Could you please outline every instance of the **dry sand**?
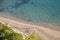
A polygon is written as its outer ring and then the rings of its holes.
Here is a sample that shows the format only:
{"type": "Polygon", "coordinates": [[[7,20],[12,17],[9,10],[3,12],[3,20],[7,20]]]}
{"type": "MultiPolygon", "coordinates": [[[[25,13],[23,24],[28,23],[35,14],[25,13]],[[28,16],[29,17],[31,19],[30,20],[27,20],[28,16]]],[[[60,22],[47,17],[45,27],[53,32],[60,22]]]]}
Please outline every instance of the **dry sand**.
{"type": "Polygon", "coordinates": [[[44,23],[43,26],[37,25],[33,23],[30,23],[22,21],[18,21],[4,17],[0,17],[0,21],[6,22],[7,23],[13,27],[11,28],[17,28],[17,30],[21,30],[20,31],[26,34],[30,34],[35,33],[35,32],[39,34],[39,36],[45,38],[47,40],[60,40],[60,30],[56,30],[59,29],[60,29],[60,27],[58,28],[53,27],[53,25],[49,25],[52,27],[51,28],[49,27],[45,27],[44,23]],[[53,28],[53,29],[52,30],[52,28],[53,28]]]}

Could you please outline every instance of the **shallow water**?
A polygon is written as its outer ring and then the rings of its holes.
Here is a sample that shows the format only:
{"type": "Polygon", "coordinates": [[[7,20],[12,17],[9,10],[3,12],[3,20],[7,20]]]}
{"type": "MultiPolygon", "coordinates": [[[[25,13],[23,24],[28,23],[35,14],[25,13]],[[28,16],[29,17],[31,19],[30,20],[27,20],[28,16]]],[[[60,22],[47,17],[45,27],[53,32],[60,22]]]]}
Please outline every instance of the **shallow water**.
{"type": "Polygon", "coordinates": [[[11,15],[19,18],[25,20],[33,22],[38,22],[38,23],[42,22],[46,23],[59,24],[60,26],[60,0],[0,0],[0,12],[4,12],[4,14],[11,15]]]}

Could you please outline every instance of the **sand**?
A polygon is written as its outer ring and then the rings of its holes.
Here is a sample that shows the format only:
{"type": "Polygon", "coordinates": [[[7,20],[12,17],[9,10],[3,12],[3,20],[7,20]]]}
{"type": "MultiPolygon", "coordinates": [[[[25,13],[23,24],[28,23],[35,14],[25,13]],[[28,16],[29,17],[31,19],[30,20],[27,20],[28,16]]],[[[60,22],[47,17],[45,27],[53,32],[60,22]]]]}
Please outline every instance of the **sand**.
{"type": "MultiPolygon", "coordinates": [[[[11,18],[8,17],[8,18],[5,16],[2,17],[2,16],[0,16],[0,21],[2,21],[7,23],[12,26],[12,28],[16,28],[18,30],[28,35],[33,33],[38,33],[39,34],[39,37],[42,37],[45,38],[46,40],[60,40],[60,27],[56,27],[56,28],[53,25],[50,25],[49,27],[46,27],[45,24],[42,24],[42,25],[40,24],[37,25],[37,24],[34,23],[31,23],[31,22],[26,22],[22,20],[19,21],[14,19],[13,17],[11,18]],[[43,25],[43,26],[42,26],[43,25]],[[59,29],[59,30],[58,30],[59,29]]],[[[47,25],[47,24],[46,24],[47,25]]]]}

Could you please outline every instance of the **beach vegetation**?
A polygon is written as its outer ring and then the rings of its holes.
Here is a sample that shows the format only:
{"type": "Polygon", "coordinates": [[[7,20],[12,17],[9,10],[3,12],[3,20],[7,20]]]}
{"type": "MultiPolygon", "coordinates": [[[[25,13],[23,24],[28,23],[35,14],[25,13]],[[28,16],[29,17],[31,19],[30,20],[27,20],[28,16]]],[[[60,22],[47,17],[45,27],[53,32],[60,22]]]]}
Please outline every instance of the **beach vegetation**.
{"type": "Polygon", "coordinates": [[[0,40],[44,40],[43,38],[39,38],[37,33],[34,33],[24,37],[26,38],[24,39],[23,38],[24,35],[21,33],[20,34],[13,31],[12,28],[7,26],[8,25],[2,25],[4,24],[0,23],[0,40]]]}

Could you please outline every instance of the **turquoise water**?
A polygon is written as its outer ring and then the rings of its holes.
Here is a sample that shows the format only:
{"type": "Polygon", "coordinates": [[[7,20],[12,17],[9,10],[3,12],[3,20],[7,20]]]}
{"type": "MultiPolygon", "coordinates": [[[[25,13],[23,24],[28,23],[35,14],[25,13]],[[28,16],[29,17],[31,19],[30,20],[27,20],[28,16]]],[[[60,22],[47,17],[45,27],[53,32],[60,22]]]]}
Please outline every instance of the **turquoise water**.
{"type": "Polygon", "coordinates": [[[46,23],[59,24],[60,26],[60,0],[0,0],[0,12],[6,12],[3,14],[6,14],[14,16],[19,18],[25,20],[33,22],[40,22],[38,23],[42,22],[46,23]]]}

